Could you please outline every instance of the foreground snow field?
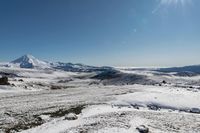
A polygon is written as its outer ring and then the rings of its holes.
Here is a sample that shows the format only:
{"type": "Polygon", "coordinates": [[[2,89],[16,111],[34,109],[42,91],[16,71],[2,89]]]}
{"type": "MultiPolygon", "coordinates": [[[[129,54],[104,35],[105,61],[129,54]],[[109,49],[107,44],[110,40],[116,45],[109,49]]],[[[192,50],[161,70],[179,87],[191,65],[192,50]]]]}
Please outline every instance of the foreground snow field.
{"type": "Polygon", "coordinates": [[[5,133],[15,132],[30,133],[128,133],[139,132],[138,128],[145,127],[152,133],[174,133],[178,132],[183,133],[196,133],[200,132],[200,101],[199,76],[189,77],[183,77],[146,70],[119,70],[120,72],[105,73],[100,75],[94,72],[67,72],[59,70],[36,69],[8,68],[2,67],[0,71],[9,75],[9,81],[11,85],[6,86],[0,85],[0,132],[5,133]],[[71,120],[66,119],[66,115],[70,113],[76,115],[75,119],[71,120]]]}

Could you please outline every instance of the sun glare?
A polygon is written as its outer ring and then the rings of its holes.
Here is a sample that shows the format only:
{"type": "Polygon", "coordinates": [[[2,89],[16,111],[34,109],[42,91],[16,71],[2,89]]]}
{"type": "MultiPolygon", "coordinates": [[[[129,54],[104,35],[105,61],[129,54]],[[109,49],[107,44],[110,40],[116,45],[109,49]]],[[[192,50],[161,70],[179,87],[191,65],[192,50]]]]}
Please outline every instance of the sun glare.
{"type": "Polygon", "coordinates": [[[161,9],[165,8],[163,7],[174,6],[178,6],[184,8],[184,7],[189,5],[193,5],[193,0],[157,0],[159,3],[157,7],[152,11],[153,14],[160,10],[161,9]]]}
{"type": "Polygon", "coordinates": [[[193,1],[191,0],[160,0],[160,3],[163,5],[180,5],[185,6],[185,5],[190,3],[193,1]]]}

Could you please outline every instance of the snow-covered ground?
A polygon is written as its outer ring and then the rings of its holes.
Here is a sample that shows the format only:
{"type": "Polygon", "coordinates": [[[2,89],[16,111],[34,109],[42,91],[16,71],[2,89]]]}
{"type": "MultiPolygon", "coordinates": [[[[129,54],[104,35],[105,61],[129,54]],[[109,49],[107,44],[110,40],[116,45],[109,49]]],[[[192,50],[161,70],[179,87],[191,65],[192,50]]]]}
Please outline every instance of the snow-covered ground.
{"type": "MultiPolygon", "coordinates": [[[[82,131],[93,133],[95,132],[100,133],[109,133],[113,132],[124,133],[139,132],[135,129],[141,125],[145,125],[149,128],[151,132],[164,132],[199,132],[200,116],[197,114],[186,113],[182,108],[191,109],[195,107],[200,107],[199,100],[200,94],[191,92],[186,90],[177,90],[180,88],[159,87],[136,85],[130,85],[132,86],[114,87],[116,86],[105,87],[106,89],[99,88],[101,93],[105,93],[104,97],[111,95],[110,100],[96,104],[86,106],[78,116],[78,119],[73,121],[65,120],[64,116],[59,118],[53,119],[46,123],[42,125],[35,128],[24,131],[22,133],[41,133],[45,132],[52,133],[58,133],[62,132],[67,133],[78,133],[82,131]],[[152,109],[154,108],[149,109],[146,105],[158,105],[162,109],[156,110],[152,109]],[[121,89],[125,90],[127,91],[119,93],[121,89]],[[140,108],[134,108],[136,104],[140,108]],[[183,94],[183,97],[180,96],[183,94]],[[112,91],[113,93],[109,92],[112,91]]],[[[97,94],[97,96],[102,97],[101,101],[104,99],[101,94],[97,94]]],[[[96,95],[97,90],[91,94],[96,95]]]]}
{"type": "Polygon", "coordinates": [[[92,78],[99,73],[91,72],[66,72],[61,70],[43,69],[33,69],[13,68],[1,67],[0,72],[9,74],[9,81],[11,85],[0,85],[0,132],[5,133],[15,132],[30,133],[134,133],[132,132],[138,133],[138,127],[144,126],[146,128],[152,133],[174,133],[178,132],[183,133],[196,133],[200,132],[200,93],[199,76],[187,77],[182,77],[171,74],[165,74],[148,70],[119,70],[121,74],[117,73],[117,78],[113,77],[113,75],[107,79],[103,80],[92,78]],[[143,83],[149,80],[137,80],[137,84],[126,79],[132,77],[132,73],[137,79],[137,75],[141,75],[140,78],[146,78],[154,82],[143,83]],[[79,119],[71,120],[67,120],[66,115],[70,113],[75,113],[79,119]],[[118,81],[127,83],[125,84],[114,84],[118,81]]]}

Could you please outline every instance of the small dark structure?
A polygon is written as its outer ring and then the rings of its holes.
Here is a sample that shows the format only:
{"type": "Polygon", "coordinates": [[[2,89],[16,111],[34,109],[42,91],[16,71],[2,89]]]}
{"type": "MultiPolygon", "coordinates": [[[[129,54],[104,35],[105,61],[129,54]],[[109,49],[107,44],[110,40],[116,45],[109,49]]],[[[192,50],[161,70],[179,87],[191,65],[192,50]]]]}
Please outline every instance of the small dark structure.
{"type": "Polygon", "coordinates": [[[167,83],[164,79],[162,82],[163,84],[167,84],[167,83]]]}
{"type": "Polygon", "coordinates": [[[8,77],[4,76],[5,77],[0,78],[0,85],[10,85],[8,81],[8,77]]]}
{"type": "Polygon", "coordinates": [[[49,88],[52,90],[59,90],[63,88],[61,86],[57,86],[53,85],[49,88]]]}
{"type": "Polygon", "coordinates": [[[18,81],[23,82],[24,80],[23,79],[19,79],[18,81]]]}

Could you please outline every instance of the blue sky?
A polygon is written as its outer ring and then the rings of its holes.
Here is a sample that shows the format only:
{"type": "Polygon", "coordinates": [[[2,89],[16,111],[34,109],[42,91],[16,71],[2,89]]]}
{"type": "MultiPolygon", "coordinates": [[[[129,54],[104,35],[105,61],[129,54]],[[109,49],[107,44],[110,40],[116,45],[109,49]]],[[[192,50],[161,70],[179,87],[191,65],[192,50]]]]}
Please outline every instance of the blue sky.
{"type": "Polygon", "coordinates": [[[81,63],[92,65],[130,66],[179,66],[193,64],[200,64],[200,13],[200,0],[178,0],[176,3],[171,0],[1,0],[0,3],[0,55],[0,61],[9,61],[25,54],[31,54],[44,60],[55,61],[59,61],[81,63]]]}

